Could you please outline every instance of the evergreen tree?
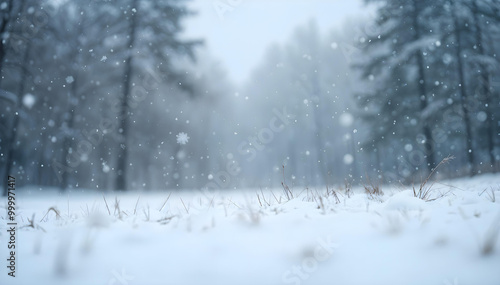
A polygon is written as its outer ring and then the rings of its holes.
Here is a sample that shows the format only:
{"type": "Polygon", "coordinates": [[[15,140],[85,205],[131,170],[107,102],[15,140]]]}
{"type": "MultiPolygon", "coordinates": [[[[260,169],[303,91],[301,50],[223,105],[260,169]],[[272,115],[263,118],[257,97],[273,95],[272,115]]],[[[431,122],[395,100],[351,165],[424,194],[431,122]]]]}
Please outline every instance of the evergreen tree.
{"type": "Polygon", "coordinates": [[[166,1],[152,1],[130,0],[129,4],[122,7],[127,23],[125,30],[126,35],[124,69],[122,84],[123,92],[120,105],[120,111],[118,117],[118,130],[120,134],[118,159],[116,167],[117,175],[115,189],[120,190],[127,190],[128,151],[128,139],[131,127],[130,118],[133,114],[130,109],[130,97],[134,95],[134,81],[140,73],[140,64],[134,61],[144,52],[149,53],[153,66],[166,80],[177,83],[184,88],[189,88],[188,83],[184,81],[182,73],[173,68],[173,55],[187,55],[193,57],[193,47],[199,43],[198,41],[187,41],[180,39],[179,35],[182,31],[181,21],[192,13],[186,7],[185,1],[170,0],[166,1]]]}
{"type": "Polygon", "coordinates": [[[435,165],[434,151],[431,124],[424,115],[429,105],[429,82],[427,64],[428,49],[435,45],[435,37],[429,24],[431,15],[437,4],[432,1],[402,0],[392,0],[388,1],[368,0],[367,3],[380,2],[375,23],[378,33],[362,39],[366,43],[363,49],[363,58],[354,65],[362,70],[362,77],[372,82],[373,88],[358,95],[359,106],[366,111],[364,118],[371,126],[371,138],[368,144],[373,147],[390,144],[394,140],[398,140],[400,145],[417,140],[423,145],[424,155],[426,159],[425,167],[429,172],[435,165]]]}

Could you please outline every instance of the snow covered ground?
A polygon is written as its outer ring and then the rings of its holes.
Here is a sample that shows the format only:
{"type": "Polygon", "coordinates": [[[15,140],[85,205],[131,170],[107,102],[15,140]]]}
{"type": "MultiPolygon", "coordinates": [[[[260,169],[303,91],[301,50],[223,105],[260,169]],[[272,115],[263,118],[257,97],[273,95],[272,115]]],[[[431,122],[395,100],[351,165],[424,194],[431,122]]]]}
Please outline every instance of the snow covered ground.
{"type": "Polygon", "coordinates": [[[151,284],[417,284],[453,285],[478,284],[500,284],[500,177],[488,174],[473,178],[434,183],[432,195],[440,198],[427,202],[414,198],[411,188],[382,186],[383,195],[368,195],[360,186],[348,191],[339,188],[335,189],[338,201],[332,191],[293,189],[296,198],[286,201],[283,189],[230,192],[135,193],[104,193],[106,202],[101,194],[75,193],[60,195],[17,190],[17,222],[22,228],[17,230],[16,278],[9,277],[6,270],[7,246],[7,228],[6,213],[2,210],[0,228],[1,284],[112,284],[116,285],[151,284]]]}

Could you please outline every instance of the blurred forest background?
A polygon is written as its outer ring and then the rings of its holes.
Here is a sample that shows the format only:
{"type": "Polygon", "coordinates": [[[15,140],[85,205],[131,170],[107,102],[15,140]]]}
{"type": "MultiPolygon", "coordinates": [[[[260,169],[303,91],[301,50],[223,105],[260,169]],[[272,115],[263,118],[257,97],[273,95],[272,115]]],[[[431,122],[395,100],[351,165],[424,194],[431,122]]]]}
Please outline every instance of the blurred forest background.
{"type": "Polygon", "coordinates": [[[279,187],[283,179],[292,187],[322,187],[329,184],[419,182],[445,157],[455,156],[453,161],[439,169],[440,177],[457,177],[499,171],[500,164],[500,75],[498,54],[500,50],[500,0],[365,0],[375,12],[373,17],[352,20],[326,34],[321,33],[313,19],[297,28],[286,43],[273,44],[243,87],[233,84],[218,60],[203,47],[203,39],[188,39],[183,33],[184,22],[197,17],[196,12],[188,9],[187,1],[107,0],[82,1],[0,0],[0,173],[4,187],[7,175],[15,175],[18,186],[57,187],[63,191],[74,188],[106,190],[177,189],[264,187],[279,187]]]}

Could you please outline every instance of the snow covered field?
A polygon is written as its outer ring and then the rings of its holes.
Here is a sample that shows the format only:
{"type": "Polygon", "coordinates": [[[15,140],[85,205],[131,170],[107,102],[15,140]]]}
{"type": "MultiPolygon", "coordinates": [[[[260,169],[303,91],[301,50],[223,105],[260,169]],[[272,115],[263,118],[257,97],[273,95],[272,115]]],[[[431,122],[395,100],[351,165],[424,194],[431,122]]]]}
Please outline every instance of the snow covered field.
{"type": "Polygon", "coordinates": [[[139,284],[417,284],[453,285],[478,284],[500,284],[500,176],[484,175],[475,178],[444,181],[434,184],[432,197],[441,197],[428,203],[414,197],[411,188],[381,186],[384,195],[369,195],[360,186],[348,191],[336,187],[337,199],[331,190],[321,189],[314,190],[292,189],[295,197],[288,202],[282,189],[233,192],[211,192],[155,193],[108,193],[104,195],[73,192],[66,195],[50,195],[36,191],[17,192],[17,222],[22,228],[17,230],[17,265],[15,278],[8,276],[6,271],[7,243],[6,212],[2,211],[0,256],[2,261],[0,284],[113,284],[118,285],[139,284]]]}

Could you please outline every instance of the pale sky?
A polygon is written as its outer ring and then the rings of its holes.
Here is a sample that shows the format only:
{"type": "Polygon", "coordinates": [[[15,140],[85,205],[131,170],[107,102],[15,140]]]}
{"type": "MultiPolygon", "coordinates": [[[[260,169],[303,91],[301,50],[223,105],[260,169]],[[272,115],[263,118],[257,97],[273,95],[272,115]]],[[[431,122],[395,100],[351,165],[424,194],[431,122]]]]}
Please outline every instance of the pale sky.
{"type": "Polygon", "coordinates": [[[199,13],[185,22],[186,32],[189,37],[205,38],[205,44],[209,51],[216,59],[221,60],[223,65],[228,72],[230,79],[236,83],[242,83],[261,60],[267,47],[273,43],[283,43],[289,38],[296,27],[304,24],[314,18],[324,34],[334,27],[340,27],[345,20],[364,13],[363,5],[361,0],[191,0],[190,7],[199,13]]]}

